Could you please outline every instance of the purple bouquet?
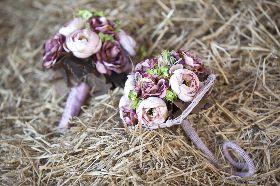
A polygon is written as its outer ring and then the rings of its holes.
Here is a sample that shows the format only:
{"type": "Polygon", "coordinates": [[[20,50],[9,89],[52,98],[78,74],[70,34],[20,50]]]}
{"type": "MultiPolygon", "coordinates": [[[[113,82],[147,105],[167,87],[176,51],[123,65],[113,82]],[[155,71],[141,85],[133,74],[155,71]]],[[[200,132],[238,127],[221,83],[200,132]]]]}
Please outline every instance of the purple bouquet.
{"type": "Polygon", "coordinates": [[[107,80],[110,80],[114,86],[122,85],[121,83],[130,71],[132,66],[129,57],[135,55],[136,43],[132,37],[131,37],[115,23],[107,19],[102,12],[93,12],[86,10],[80,10],[76,17],[59,29],[60,30],[44,43],[43,68],[57,70],[61,72],[68,86],[72,86],[59,126],[61,132],[68,128],[68,123],[70,118],[79,114],[80,108],[87,97],[90,89],[89,83],[87,83],[88,75],[93,73],[97,75],[103,74],[107,80]]]}

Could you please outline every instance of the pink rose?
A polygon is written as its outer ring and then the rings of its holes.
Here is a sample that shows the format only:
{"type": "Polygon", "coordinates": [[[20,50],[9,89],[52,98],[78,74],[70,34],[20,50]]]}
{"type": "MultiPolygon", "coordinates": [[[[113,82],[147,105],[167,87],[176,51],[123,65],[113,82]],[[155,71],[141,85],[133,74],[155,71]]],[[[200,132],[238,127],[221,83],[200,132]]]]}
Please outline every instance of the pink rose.
{"type": "Polygon", "coordinates": [[[66,37],[70,34],[77,30],[78,30],[82,29],[85,25],[85,21],[81,18],[75,18],[73,19],[64,26],[61,29],[60,27],[59,33],[65,36],[66,37]]]}
{"type": "Polygon", "coordinates": [[[168,116],[168,112],[166,104],[163,100],[157,97],[149,97],[141,102],[138,107],[136,111],[138,118],[139,123],[146,126],[150,126],[154,124],[159,124],[164,123],[168,116]]]}
{"type": "Polygon", "coordinates": [[[65,38],[64,36],[58,33],[57,33],[50,39],[45,42],[44,46],[43,63],[43,67],[48,68],[52,67],[57,61],[57,60],[62,52],[64,51],[63,46],[65,38]]]}
{"type": "Polygon", "coordinates": [[[119,103],[120,116],[124,123],[125,123],[130,126],[133,125],[137,124],[138,121],[137,116],[135,110],[132,109],[130,103],[129,99],[125,96],[122,96],[119,103]]]}
{"type": "Polygon", "coordinates": [[[102,43],[99,37],[96,33],[89,30],[83,29],[85,30],[77,30],[71,34],[66,37],[66,50],[69,50],[73,52],[73,56],[74,55],[79,58],[86,58],[96,53],[100,50],[102,43]]]}
{"type": "Polygon", "coordinates": [[[118,33],[118,34],[121,46],[128,52],[130,56],[134,56],[136,54],[135,50],[136,46],[136,42],[135,41],[132,37],[128,35],[122,30],[118,33]]]}
{"type": "Polygon", "coordinates": [[[103,44],[101,49],[96,55],[96,63],[96,67],[99,72],[103,74],[111,75],[113,71],[117,73],[129,72],[131,69],[131,64],[127,55],[122,48],[119,43],[120,42],[114,41],[108,41],[104,43],[103,44]]]}
{"type": "Polygon", "coordinates": [[[144,77],[139,79],[136,84],[136,91],[140,93],[140,97],[146,99],[144,98],[156,96],[162,98],[164,98],[166,94],[166,92],[169,86],[168,83],[168,81],[164,79],[161,79],[157,81],[156,78],[154,78],[150,76],[151,77],[144,77]]]}
{"type": "Polygon", "coordinates": [[[186,69],[178,69],[174,71],[172,76],[170,78],[170,84],[172,89],[177,95],[179,99],[185,102],[187,102],[192,101],[194,97],[198,91],[200,82],[197,76],[193,71],[186,69]]]}

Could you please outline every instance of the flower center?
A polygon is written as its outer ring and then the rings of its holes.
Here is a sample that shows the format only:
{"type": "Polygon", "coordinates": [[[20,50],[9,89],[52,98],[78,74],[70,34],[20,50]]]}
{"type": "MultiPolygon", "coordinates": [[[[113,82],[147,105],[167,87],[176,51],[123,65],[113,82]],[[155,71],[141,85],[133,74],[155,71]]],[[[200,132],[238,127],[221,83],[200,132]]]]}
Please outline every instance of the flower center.
{"type": "Polygon", "coordinates": [[[150,108],[147,112],[147,113],[149,116],[153,116],[154,112],[152,108],[150,108]]]}
{"type": "Polygon", "coordinates": [[[184,80],[184,84],[188,86],[190,86],[190,81],[188,80],[184,80]]]}
{"type": "Polygon", "coordinates": [[[87,41],[87,38],[83,35],[79,35],[78,40],[82,40],[80,41],[85,40],[87,41]]]}

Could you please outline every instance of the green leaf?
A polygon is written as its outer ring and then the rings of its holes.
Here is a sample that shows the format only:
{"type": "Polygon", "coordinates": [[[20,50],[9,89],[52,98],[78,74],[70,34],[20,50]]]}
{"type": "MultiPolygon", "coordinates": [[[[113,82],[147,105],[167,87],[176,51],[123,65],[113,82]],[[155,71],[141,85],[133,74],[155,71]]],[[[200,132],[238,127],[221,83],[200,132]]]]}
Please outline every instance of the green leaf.
{"type": "Polygon", "coordinates": [[[160,67],[161,74],[165,77],[169,77],[169,68],[166,66],[162,66],[164,67],[160,67]]]}
{"type": "Polygon", "coordinates": [[[137,99],[137,93],[135,91],[131,90],[130,91],[128,97],[129,99],[133,101],[133,100],[137,99]]]}
{"type": "Polygon", "coordinates": [[[102,11],[94,11],[93,14],[94,16],[103,17],[105,16],[105,13],[102,11]]]}
{"type": "Polygon", "coordinates": [[[140,102],[138,98],[137,97],[137,93],[134,91],[132,90],[130,91],[128,96],[129,100],[131,100],[132,105],[133,109],[136,109],[138,106],[140,102]]]}
{"type": "Polygon", "coordinates": [[[140,103],[139,100],[135,100],[133,101],[132,102],[132,108],[135,109],[139,106],[140,103]]]}
{"type": "Polygon", "coordinates": [[[148,51],[146,47],[145,46],[141,46],[139,49],[141,59],[145,58],[146,56],[147,58],[148,52],[148,51]]]}
{"type": "Polygon", "coordinates": [[[166,50],[163,50],[161,54],[164,65],[165,64],[170,66],[175,64],[176,63],[176,59],[170,54],[172,53],[166,50]]]}
{"type": "Polygon", "coordinates": [[[98,34],[102,42],[110,41],[114,41],[114,39],[112,35],[105,34],[101,32],[98,34]]]}
{"type": "Polygon", "coordinates": [[[147,73],[153,75],[160,76],[161,74],[161,73],[160,69],[155,69],[157,68],[153,69],[147,70],[147,73]]]}
{"type": "Polygon", "coordinates": [[[172,102],[177,99],[177,96],[172,90],[168,89],[166,93],[165,99],[168,101],[172,102]]]}
{"type": "Polygon", "coordinates": [[[77,14],[78,16],[86,20],[87,20],[93,16],[93,13],[91,11],[84,9],[83,10],[79,10],[77,14]]]}
{"type": "Polygon", "coordinates": [[[115,29],[117,32],[120,31],[121,27],[121,21],[119,19],[114,21],[116,29],[115,29]]]}

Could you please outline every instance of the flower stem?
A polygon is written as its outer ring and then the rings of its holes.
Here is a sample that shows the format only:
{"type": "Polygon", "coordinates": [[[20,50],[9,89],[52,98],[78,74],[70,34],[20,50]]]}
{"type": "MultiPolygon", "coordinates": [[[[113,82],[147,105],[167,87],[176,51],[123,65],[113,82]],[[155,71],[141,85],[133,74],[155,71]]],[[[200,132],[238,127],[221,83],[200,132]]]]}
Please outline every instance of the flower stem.
{"type": "Polygon", "coordinates": [[[90,86],[83,82],[78,85],[74,87],[72,87],[68,96],[65,106],[64,111],[60,120],[58,128],[59,132],[63,133],[67,130],[69,125],[69,121],[72,117],[76,116],[80,113],[81,107],[88,96],[89,90],[90,92],[90,86]]]}

